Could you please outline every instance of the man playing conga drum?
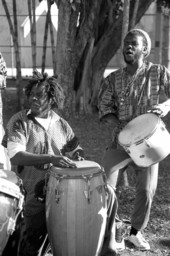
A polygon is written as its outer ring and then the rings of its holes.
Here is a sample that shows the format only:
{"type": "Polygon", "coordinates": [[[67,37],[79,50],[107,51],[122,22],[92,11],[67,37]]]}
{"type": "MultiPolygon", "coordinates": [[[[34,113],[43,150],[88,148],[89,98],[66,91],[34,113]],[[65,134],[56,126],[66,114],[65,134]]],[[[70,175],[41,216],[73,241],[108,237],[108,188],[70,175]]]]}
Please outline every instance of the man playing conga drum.
{"type": "MultiPolygon", "coordinates": [[[[126,67],[117,70],[104,79],[99,94],[99,117],[101,121],[113,127],[113,132],[112,145],[105,153],[103,164],[108,177],[108,181],[114,188],[116,186],[119,170],[112,172],[110,171],[114,164],[114,153],[119,147],[120,153],[121,151],[118,142],[118,135],[128,122],[137,117],[150,111],[162,117],[163,117],[170,111],[170,102],[169,98],[170,94],[170,73],[164,66],[145,61],[150,53],[151,47],[151,41],[149,35],[144,31],[140,29],[133,29],[126,34],[124,41],[123,54],[126,65],[126,67]]],[[[149,250],[150,246],[143,236],[141,232],[147,225],[149,219],[152,201],[157,187],[158,171],[158,163],[157,163],[145,168],[135,165],[136,177],[137,181],[136,186],[136,196],[134,209],[131,220],[131,229],[129,237],[129,241],[142,250],[149,250]]],[[[125,151],[122,150],[122,160],[128,158],[125,151]]]]}
{"type": "MultiPolygon", "coordinates": [[[[3,145],[7,146],[8,152],[12,165],[16,167],[16,174],[23,180],[23,184],[26,191],[26,199],[24,213],[25,230],[19,248],[18,256],[37,256],[47,234],[45,214],[45,204],[42,195],[46,173],[52,165],[61,168],[76,168],[75,160],[82,160],[83,156],[83,151],[72,129],[66,121],[58,115],[58,111],[63,107],[64,95],[62,88],[55,77],[50,77],[46,74],[41,74],[37,71],[35,71],[33,77],[28,84],[25,91],[27,97],[29,101],[29,108],[16,113],[8,122],[5,135],[3,141],[3,145]],[[37,198],[42,199],[42,202],[36,200],[37,198]]],[[[110,218],[109,225],[109,230],[112,230],[112,225],[114,225],[114,217],[117,209],[113,207],[115,202],[114,191],[110,188],[108,211],[110,218]]]]}

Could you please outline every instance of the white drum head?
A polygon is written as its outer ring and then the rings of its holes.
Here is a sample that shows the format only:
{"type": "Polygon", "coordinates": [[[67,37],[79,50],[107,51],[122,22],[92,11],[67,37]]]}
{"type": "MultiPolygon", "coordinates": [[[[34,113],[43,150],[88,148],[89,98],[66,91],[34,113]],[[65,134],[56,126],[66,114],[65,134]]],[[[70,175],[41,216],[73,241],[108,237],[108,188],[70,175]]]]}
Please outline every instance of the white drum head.
{"type": "Polygon", "coordinates": [[[124,128],[120,133],[118,137],[118,140],[120,144],[125,146],[129,146],[138,142],[148,137],[153,133],[156,128],[157,124],[160,122],[160,118],[154,114],[150,113],[148,113],[139,116],[135,118],[127,124],[124,128]]]}

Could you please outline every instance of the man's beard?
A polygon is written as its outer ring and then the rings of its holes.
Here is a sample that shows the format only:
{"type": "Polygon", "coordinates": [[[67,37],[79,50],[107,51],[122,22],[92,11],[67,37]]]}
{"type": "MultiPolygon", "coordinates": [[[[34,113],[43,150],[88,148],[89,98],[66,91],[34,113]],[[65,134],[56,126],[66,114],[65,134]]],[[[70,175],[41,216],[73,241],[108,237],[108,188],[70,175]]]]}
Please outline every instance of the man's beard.
{"type": "Polygon", "coordinates": [[[125,54],[123,54],[124,60],[126,64],[131,64],[132,66],[135,62],[136,64],[136,61],[140,58],[142,54],[138,52],[139,53],[137,53],[132,57],[134,58],[128,59],[130,60],[126,59],[125,54]]]}
{"type": "Polygon", "coordinates": [[[131,64],[131,65],[135,63],[135,59],[127,60],[124,55],[124,60],[126,64],[131,64]]]}

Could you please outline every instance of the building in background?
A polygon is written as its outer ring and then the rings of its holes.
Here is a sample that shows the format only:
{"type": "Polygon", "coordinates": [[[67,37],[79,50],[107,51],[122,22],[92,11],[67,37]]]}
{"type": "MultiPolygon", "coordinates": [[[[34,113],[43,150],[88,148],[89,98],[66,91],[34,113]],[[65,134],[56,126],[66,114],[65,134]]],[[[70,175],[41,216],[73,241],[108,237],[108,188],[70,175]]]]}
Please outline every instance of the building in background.
{"type": "MultiPolygon", "coordinates": [[[[20,50],[22,73],[27,75],[32,74],[32,53],[31,46],[30,27],[30,23],[28,13],[28,8],[27,1],[23,0],[17,0],[17,6],[18,26],[18,31],[20,50]]],[[[0,31],[1,35],[0,40],[0,49],[6,61],[8,69],[8,75],[15,76],[16,71],[15,68],[15,54],[13,44],[12,35],[11,37],[9,26],[3,6],[0,0],[0,17],[1,21],[0,26],[0,31]]],[[[37,54],[36,59],[37,67],[41,68],[43,47],[44,34],[46,18],[47,8],[47,1],[45,0],[37,4],[36,11],[36,52],[37,54]]],[[[55,45],[56,43],[57,34],[58,14],[58,10],[56,4],[54,3],[51,8],[53,29],[54,33],[55,45]]],[[[46,57],[46,68],[51,70],[52,66],[52,57],[51,42],[50,33],[48,30],[48,35],[46,57]]],[[[11,19],[13,20],[13,5],[11,0],[6,0],[9,11],[11,15],[11,19]]]]}

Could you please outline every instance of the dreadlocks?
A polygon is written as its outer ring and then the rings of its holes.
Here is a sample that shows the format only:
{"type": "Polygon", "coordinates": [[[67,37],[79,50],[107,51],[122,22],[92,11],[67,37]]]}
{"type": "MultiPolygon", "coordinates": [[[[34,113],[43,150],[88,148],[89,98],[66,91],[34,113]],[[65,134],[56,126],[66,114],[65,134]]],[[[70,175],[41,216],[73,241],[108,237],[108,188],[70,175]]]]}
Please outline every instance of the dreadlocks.
{"type": "Polygon", "coordinates": [[[58,82],[56,76],[49,77],[47,73],[44,73],[42,74],[36,70],[33,72],[33,76],[32,78],[29,82],[27,86],[25,88],[25,95],[26,95],[28,99],[32,90],[33,86],[40,86],[44,85],[49,99],[52,99],[51,109],[62,109],[63,107],[65,96],[64,97],[64,92],[62,88],[58,82]]]}

